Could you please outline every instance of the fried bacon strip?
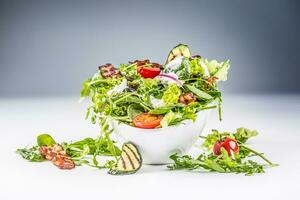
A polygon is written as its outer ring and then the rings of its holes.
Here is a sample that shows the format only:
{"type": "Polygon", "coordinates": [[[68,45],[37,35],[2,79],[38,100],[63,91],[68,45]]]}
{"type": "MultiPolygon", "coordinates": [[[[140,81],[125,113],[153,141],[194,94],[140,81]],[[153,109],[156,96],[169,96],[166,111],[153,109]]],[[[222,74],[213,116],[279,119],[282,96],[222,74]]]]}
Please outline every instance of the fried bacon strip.
{"type": "Polygon", "coordinates": [[[212,76],[207,79],[208,83],[213,84],[217,82],[218,78],[219,77],[212,76]]]}
{"type": "Polygon", "coordinates": [[[41,146],[39,150],[41,154],[42,155],[48,160],[50,161],[56,166],[61,169],[73,169],[75,166],[75,164],[70,157],[66,153],[63,149],[61,145],[57,144],[55,144],[51,146],[41,146]]]}
{"type": "Polygon", "coordinates": [[[181,94],[179,97],[179,102],[187,105],[188,104],[189,104],[196,101],[196,97],[192,94],[194,93],[189,92],[187,93],[181,94]]]}
{"type": "Polygon", "coordinates": [[[101,75],[104,78],[110,78],[114,77],[117,78],[121,77],[120,71],[113,66],[112,64],[108,63],[107,64],[99,66],[98,68],[99,68],[101,75]]]}
{"type": "Polygon", "coordinates": [[[137,65],[137,67],[138,69],[144,66],[149,66],[149,67],[151,66],[153,68],[161,68],[161,70],[163,66],[158,63],[153,63],[153,62],[151,63],[149,59],[144,59],[146,60],[141,60],[129,61],[129,65],[130,64],[136,63],[137,65]]]}

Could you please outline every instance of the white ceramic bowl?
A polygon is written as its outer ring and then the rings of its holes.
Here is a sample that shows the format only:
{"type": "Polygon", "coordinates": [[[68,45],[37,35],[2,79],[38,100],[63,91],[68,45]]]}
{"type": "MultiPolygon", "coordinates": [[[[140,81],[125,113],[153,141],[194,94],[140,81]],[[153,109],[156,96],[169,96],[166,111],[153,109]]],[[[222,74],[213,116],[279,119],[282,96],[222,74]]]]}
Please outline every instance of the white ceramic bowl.
{"type": "Polygon", "coordinates": [[[166,164],[171,162],[169,156],[174,153],[185,154],[191,147],[203,130],[206,124],[210,111],[211,110],[204,110],[198,112],[196,121],[188,120],[183,121],[182,123],[176,126],[172,126],[164,128],[154,129],[142,129],[133,127],[126,124],[115,121],[113,123],[113,127],[118,141],[122,143],[130,141],[137,145],[139,149],[143,159],[143,164],[166,164]]]}

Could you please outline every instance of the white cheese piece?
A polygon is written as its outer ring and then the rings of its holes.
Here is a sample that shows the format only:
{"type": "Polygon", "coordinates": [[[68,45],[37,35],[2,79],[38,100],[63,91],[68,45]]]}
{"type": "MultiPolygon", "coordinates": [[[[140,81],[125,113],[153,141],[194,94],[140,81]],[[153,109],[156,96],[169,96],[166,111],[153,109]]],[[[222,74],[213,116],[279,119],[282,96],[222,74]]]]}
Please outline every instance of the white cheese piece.
{"type": "Polygon", "coordinates": [[[184,57],[183,56],[179,56],[177,57],[176,57],[165,66],[167,69],[172,70],[177,70],[180,66],[184,57]]]}

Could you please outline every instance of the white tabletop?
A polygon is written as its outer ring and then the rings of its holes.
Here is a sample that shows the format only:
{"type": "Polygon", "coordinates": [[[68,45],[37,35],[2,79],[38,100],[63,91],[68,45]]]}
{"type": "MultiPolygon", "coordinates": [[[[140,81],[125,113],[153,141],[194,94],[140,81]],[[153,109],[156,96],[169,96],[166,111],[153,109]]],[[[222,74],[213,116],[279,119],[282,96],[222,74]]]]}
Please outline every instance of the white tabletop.
{"type": "Polygon", "coordinates": [[[85,112],[85,104],[78,104],[77,98],[29,98],[17,99],[1,98],[0,103],[0,148],[1,152],[0,177],[0,199],[87,199],[152,199],[156,198],[179,199],[255,199],[299,199],[300,181],[300,96],[279,96],[273,95],[265,96],[232,96],[226,95],[224,99],[223,109],[224,111],[222,123],[218,123],[216,113],[213,114],[205,132],[212,128],[223,130],[233,130],[241,126],[257,129],[260,133],[258,137],[251,140],[250,146],[262,152],[273,161],[281,165],[277,168],[267,169],[265,174],[260,174],[248,177],[241,174],[226,174],[180,171],[168,171],[165,166],[144,166],[137,174],[125,176],[116,176],[108,175],[105,170],[99,170],[88,167],[78,167],[74,170],[67,171],[59,170],[48,162],[40,163],[31,163],[24,160],[14,153],[16,148],[35,144],[35,136],[40,133],[49,133],[59,141],[67,141],[79,139],[89,136],[96,136],[98,131],[97,127],[84,120],[85,112]]]}

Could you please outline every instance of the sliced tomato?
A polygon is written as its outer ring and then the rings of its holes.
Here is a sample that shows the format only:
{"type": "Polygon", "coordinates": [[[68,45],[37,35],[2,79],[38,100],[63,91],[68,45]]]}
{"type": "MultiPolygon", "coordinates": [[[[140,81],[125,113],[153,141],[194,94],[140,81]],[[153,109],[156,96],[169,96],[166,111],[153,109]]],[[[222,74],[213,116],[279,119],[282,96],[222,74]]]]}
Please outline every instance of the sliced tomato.
{"type": "Polygon", "coordinates": [[[228,137],[224,140],[217,141],[214,145],[213,150],[214,155],[220,155],[221,153],[221,148],[223,147],[227,152],[230,157],[232,153],[232,152],[236,154],[237,153],[239,152],[239,147],[238,143],[233,139],[228,137]]]}
{"type": "Polygon", "coordinates": [[[221,153],[221,148],[223,144],[223,142],[222,141],[218,141],[214,144],[213,149],[214,156],[215,155],[220,155],[221,153]]]}
{"type": "Polygon", "coordinates": [[[237,142],[235,142],[237,141],[233,139],[228,137],[228,138],[225,139],[223,143],[223,147],[225,148],[229,155],[230,156],[231,156],[231,152],[236,153],[240,152],[239,151],[239,146],[237,142]]]}
{"type": "Polygon", "coordinates": [[[160,125],[160,121],[161,121],[163,117],[160,115],[155,115],[147,113],[142,113],[138,115],[133,119],[133,123],[135,127],[146,129],[151,129],[155,128],[160,125]]]}
{"type": "Polygon", "coordinates": [[[157,68],[143,67],[139,67],[141,68],[138,68],[138,72],[142,77],[147,78],[153,78],[160,74],[160,70],[161,69],[157,68]]]}

